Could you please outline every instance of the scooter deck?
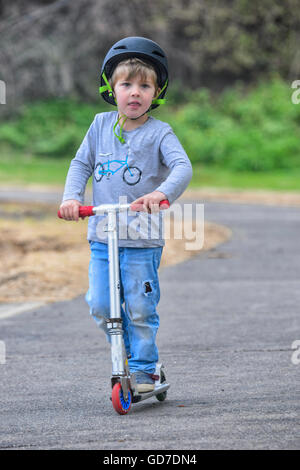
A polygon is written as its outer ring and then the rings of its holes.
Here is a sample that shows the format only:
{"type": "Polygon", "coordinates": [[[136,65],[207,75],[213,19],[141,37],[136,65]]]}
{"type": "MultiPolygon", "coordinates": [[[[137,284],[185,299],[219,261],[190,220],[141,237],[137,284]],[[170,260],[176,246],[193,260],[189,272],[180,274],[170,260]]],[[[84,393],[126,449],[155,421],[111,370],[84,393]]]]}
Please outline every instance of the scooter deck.
{"type": "Polygon", "coordinates": [[[133,396],[133,403],[136,403],[147,399],[151,397],[165,392],[169,389],[170,385],[166,383],[162,383],[164,384],[156,385],[154,390],[150,392],[140,393],[136,395],[133,396]]]}

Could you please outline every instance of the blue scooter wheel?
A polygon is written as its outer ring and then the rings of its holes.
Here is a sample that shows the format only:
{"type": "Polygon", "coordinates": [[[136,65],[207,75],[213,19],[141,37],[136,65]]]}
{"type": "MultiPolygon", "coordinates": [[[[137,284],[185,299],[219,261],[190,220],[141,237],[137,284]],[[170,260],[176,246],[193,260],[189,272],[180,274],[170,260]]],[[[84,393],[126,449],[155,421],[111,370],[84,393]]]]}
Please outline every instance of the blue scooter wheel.
{"type": "Polygon", "coordinates": [[[112,390],[112,403],[114,408],[116,412],[122,415],[127,414],[129,411],[131,407],[132,403],[132,395],[130,390],[128,390],[128,398],[126,401],[124,397],[122,388],[120,383],[119,382],[114,385],[114,386],[112,390]]]}

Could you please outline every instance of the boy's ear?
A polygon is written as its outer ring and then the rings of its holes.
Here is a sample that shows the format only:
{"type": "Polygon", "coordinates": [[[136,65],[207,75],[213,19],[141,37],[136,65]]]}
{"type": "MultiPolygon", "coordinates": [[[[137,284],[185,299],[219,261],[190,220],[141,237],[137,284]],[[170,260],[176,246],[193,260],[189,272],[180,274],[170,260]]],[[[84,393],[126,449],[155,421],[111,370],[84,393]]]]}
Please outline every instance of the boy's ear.
{"type": "Polygon", "coordinates": [[[159,96],[161,92],[161,88],[158,88],[155,94],[153,99],[155,99],[159,96]]]}

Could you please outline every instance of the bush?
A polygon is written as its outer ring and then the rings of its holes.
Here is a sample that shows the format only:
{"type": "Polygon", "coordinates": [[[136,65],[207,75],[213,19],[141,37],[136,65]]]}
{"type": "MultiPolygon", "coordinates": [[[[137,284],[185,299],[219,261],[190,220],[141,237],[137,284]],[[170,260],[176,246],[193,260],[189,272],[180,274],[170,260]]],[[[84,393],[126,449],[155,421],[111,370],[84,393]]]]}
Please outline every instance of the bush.
{"type": "Polygon", "coordinates": [[[101,111],[100,107],[84,104],[70,100],[54,100],[52,101],[40,102],[30,105],[23,106],[18,112],[18,116],[4,124],[0,125],[0,141],[9,145],[12,151],[17,150],[22,150],[24,154],[47,156],[60,158],[61,157],[72,156],[79,146],[96,113],[101,111]]]}
{"type": "Polygon", "coordinates": [[[300,114],[300,107],[291,102],[291,86],[278,78],[274,78],[267,83],[261,83],[255,88],[247,92],[239,86],[223,93],[214,104],[207,91],[198,92],[193,95],[193,102],[187,104],[173,115],[171,119],[173,128],[184,146],[193,164],[219,165],[233,170],[244,171],[268,171],[278,169],[285,169],[300,168],[299,154],[300,150],[299,130],[300,114]]]}

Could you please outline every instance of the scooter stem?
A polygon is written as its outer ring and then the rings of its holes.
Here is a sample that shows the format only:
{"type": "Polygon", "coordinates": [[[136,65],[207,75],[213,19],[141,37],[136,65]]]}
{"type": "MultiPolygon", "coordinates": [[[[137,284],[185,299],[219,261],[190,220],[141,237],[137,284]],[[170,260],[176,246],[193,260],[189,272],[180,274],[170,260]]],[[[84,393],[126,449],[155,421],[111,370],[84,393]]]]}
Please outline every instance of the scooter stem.
{"type": "Polygon", "coordinates": [[[125,364],[127,363],[127,358],[123,338],[123,332],[120,305],[120,289],[119,266],[119,256],[117,230],[117,217],[115,208],[111,208],[108,212],[108,224],[107,228],[108,236],[109,275],[110,297],[110,318],[107,322],[108,334],[110,335],[111,343],[112,372],[112,376],[126,376],[125,364]]]}
{"type": "Polygon", "coordinates": [[[117,227],[117,218],[115,210],[108,210],[108,225],[107,229],[108,235],[108,244],[109,266],[109,274],[110,296],[110,314],[111,318],[121,318],[120,305],[120,289],[119,268],[118,264],[119,254],[118,246],[117,227]]]}

